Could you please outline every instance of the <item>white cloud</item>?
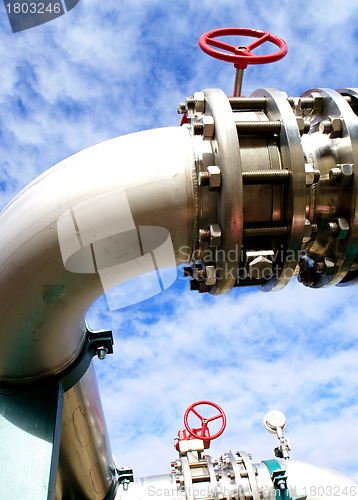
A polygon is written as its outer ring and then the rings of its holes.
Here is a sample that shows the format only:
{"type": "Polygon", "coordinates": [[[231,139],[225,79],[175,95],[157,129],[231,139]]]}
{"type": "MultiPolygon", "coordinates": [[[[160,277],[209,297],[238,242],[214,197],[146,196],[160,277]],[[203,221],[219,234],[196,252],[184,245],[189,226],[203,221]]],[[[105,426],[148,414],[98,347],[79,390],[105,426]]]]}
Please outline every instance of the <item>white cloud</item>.
{"type": "Polygon", "coordinates": [[[126,463],[134,463],[138,474],[165,473],[175,454],[171,447],[172,439],[182,425],[182,415],[189,404],[195,400],[210,399],[222,405],[228,415],[228,429],[215,445],[216,451],[221,453],[235,447],[252,451],[256,460],[271,457],[275,439],[269,436],[260,424],[267,409],[278,408],[287,413],[289,434],[293,447],[293,457],[347,470],[358,461],[358,452],[346,453],[351,437],[345,431],[342,422],[358,412],[357,395],[357,347],[351,344],[355,337],[355,315],[349,316],[355,301],[354,289],[345,289],[307,290],[300,285],[291,285],[278,294],[244,293],[233,292],[230,296],[213,298],[190,293],[179,286],[180,294],[170,290],[154,301],[152,313],[147,305],[113,314],[116,336],[115,355],[98,366],[103,384],[103,400],[108,414],[113,443],[126,463]],[[155,436],[162,436],[167,448],[162,445],[155,461],[145,458],[145,451],[155,436]],[[343,329],[338,320],[330,322],[333,308],[337,308],[345,319],[343,329]],[[332,455],[327,454],[327,447],[334,445],[339,438],[341,445],[332,455]],[[166,301],[172,304],[172,313],[166,313],[166,301]],[[137,460],[138,448],[141,458],[137,460]],[[332,437],[327,431],[332,428],[332,437]]]}

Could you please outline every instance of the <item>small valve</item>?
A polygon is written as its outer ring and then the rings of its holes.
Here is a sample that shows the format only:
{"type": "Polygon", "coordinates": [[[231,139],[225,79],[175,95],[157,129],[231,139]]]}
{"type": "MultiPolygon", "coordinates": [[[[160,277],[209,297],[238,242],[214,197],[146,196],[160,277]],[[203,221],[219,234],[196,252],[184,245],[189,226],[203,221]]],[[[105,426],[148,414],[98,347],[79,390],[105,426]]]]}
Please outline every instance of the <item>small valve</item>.
{"type": "Polygon", "coordinates": [[[243,73],[246,67],[251,64],[263,64],[277,61],[283,58],[287,52],[287,45],[285,41],[274,34],[255,29],[239,28],[220,28],[204,33],[199,39],[199,47],[206,53],[214,58],[234,63],[236,69],[236,73],[234,89],[234,97],[240,96],[241,92],[243,73]],[[232,45],[216,39],[224,36],[237,36],[252,37],[256,40],[247,45],[232,45]],[[266,43],[271,43],[279,48],[278,52],[264,55],[258,55],[252,52],[256,48],[266,43]]]}
{"type": "Polygon", "coordinates": [[[191,440],[200,440],[199,448],[204,449],[208,449],[210,446],[210,441],[220,436],[226,427],[226,416],[223,410],[215,403],[208,401],[201,401],[194,403],[188,407],[184,415],[184,423],[185,429],[178,432],[178,440],[175,446],[178,451],[188,451],[189,448],[193,449],[194,443],[192,447],[188,443],[185,447],[183,441],[187,442],[191,440]],[[213,407],[218,410],[218,414],[208,418],[203,417],[195,407],[205,405],[213,407]],[[222,419],[222,424],[219,430],[211,436],[208,426],[209,423],[218,419],[222,419]],[[189,426],[188,419],[192,412],[201,422],[201,427],[197,428],[193,428],[189,426]]]}
{"type": "Polygon", "coordinates": [[[283,430],[286,425],[286,419],[285,415],[281,412],[277,410],[273,410],[268,412],[264,417],[263,422],[266,429],[271,433],[276,434],[280,442],[280,447],[275,448],[274,452],[276,457],[280,458],[289,459],[289,451],[291,450],[290,445],[288,439],[283,436],[283,430]]]}

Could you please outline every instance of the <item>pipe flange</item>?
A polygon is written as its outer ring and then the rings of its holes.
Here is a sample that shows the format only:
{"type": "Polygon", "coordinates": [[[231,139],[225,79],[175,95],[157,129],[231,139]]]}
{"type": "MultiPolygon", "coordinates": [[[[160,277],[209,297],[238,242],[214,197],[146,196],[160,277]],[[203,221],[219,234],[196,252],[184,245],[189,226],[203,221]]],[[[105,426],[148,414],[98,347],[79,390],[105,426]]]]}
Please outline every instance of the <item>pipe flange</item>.
{"type": "Polygon", "coordinates": [[[243,188],[241,170],[241,162],[239,148],[239,142],[233,114],[229,100],[223,91],[218,89],[209,89],[203,91],[206,99],[205,112],[213,117],[216,126],[213,141],[215,160],[215,164],[220,166],[222,179],[221,187],[218,193],[218,220],[222,233],[222,241],[221,246],[213,251],[214,259],[217,272],[217,282],[210,290],[210,294],[228,294],[234,286],[238,273],[240,262],[228,262],[229,251],[234,251],[241,248],[243,223],[243,188]]]}
{"type": "Polygon", "coordinates": [[[286,250],[288,256],[279,268],[279,276],[274,276],[261,287],[266,291],[270,290],[274,291],[282,289],[290,280],[293,276],[298,263],[304,235],[305,223],[306,197],[306,187],[305,164],[304,154],[301,142],[300,132],[295,115],[285,94],[274,89],[262,89],[254,92],[251,97],[266,97],[266,114],[270,120],[282,120],[279,137],[282,169],[287,170],[292,173],[288,187],[288,194],[286,204],[286,222],[289,227],[289,233],[287,241],[286,250]]]}
{"type": "MultiPolygon", "coordinates": [[[[349,233],[346,238],[337,238],[330,236],[326,244],[326,251],[334,255],[335,265],[334,274],[318,274],[312,287],[317,288],[330,285],[337,285],[343,280],[354,264],[358,242],[358,217],[356,199],[358,191],[358,176],[353,175],[350,183],[341,182],[340,185],[336,184],[337,193],[336,217],[348,219],[349,225],[349,233]]],[[[338,164],[354,164],[358,159],[358,128],[357,117],[344,96],[349,95],[356,97],[357,92],[352,89],[342,89],[338,92],[331,89],[314,89],[303,93],[302,98],[313,93],[321,95],[324,99],[324,107],[319,116],[314,118],[313,132],[331,116],[339,117],[341,124],[341,130],[338,139],[335,135],[329,139],[334,147],[334,158],[338,164]],[[344,147],[338,146],[341,141],[344,147]]],[[[332,223],[333,219],[327,215],[324,220],[321,215],[320,231],[317,236],[319,241],[327,238],[326,225],[332,223]]],[[[310,249],[315,254],[315,245],[310,249]]],[[[316,196],[320,196],[320,185],[316,196]]],[[[352,281],[346,284],[352,284],[356,281],[352,281]]]]}
{"type": "MultiPolygon", "coordinates": [[[[337,89],[337,92],[343,96],[350,96],[352,99],[352,103],[350,107],[355,115],[355,119],[354,121],[351,116],[348,122],[347,118],[347,114],[343,114],[343,120],[347,128],[347,130],[351,140],[352,152],[353,159],[358,159],[358,143],[357,138],[358,126],[355,120],[357,119],[353,104],[355,104],[357,110],[358,98],[358,89],[354,88],[337,89]]],[[[357,219],[358,217],[356,204],[354,202],[358,193],[358,177],[353,174],[352,187],[352,206],[352,214],[350,222],[350,235],[348,243],[348,254],[352,250],[353,246],[357,244],[357,219]]],[[[338,286],[354,285],[358,283],[358,277],[346,283],[337,283],[338,286]]],[[[344,268],[348,266],[347,257],[344,263],[344,268]]]]}
{"type": "Polygon", "coordinates": [[[246,452],[240,451],[236,454],[238,455],[242,458],[244,466],[245,466],[248,476],[249,483],[250,483],[252,499],[255,500],[260,500],[261,498],[257,482],[256,473],[253,467],[252,462],[250,457],[246,452]]]}

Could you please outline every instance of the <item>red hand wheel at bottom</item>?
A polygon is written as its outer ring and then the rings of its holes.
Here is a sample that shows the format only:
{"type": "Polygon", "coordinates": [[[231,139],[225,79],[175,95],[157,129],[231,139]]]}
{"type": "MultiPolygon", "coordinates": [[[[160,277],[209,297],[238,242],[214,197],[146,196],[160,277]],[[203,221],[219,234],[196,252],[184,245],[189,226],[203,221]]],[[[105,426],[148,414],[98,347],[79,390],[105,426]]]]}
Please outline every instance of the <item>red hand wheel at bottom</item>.
{"type": "Polygon", "coordinates": [[[216,404],[212,402],[208,401],[201,401],[194,403],[188,407],[184,415],[184,424],[186,429],[191,436],[198,439],[205,439],[205,441],[209,441],[214,439],[221,435],[224,430],[226,426],[226,416],[223,410],[216,404]],[[200,405],[206,405],[211,406],[217,409],[219,413],[213,416],[214,417],[204,418],[195,408],[200,405]],[[194,429],[189,426],[188,419],[190,413],[194,413],[198,417],[201,422],[201,429],[194,429]],[[222,419],[222,424],[220,429],[214,435],[210,435],[208,424],[213,421],[220,418],[222,419]]]}

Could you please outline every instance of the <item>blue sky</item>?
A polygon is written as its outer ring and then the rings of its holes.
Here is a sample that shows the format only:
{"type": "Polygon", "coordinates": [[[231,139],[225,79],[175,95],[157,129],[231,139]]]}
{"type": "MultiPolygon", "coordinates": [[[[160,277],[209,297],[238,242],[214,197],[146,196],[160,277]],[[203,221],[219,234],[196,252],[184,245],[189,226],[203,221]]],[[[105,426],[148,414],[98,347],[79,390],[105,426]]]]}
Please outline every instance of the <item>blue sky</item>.
{"type": "MultiPolygon", "coordinates": [[[[182,415],[189,404],[200,399],[213,400],[225,409],[228,419],[227,431],[212,446],[213,457],[232,448],[246,450],[258,461],[272,457],[275,438],[265,431],[261,422],[267,410],[278,408],[288,417],[287,433],[293,448],[291,457],[333,467],[358,479],[358,363],[356,288],[308,290],[294,282],[279,293],[262,293],[257,290],[236,290],[224,298],[189,293],[189,283],[179,277],[172,287],[154,298],[121,310],[109,311],[105,299],[100,299],[87,314],[91,328],[114,328],[115,354],[96,364],[113,452],[119,465],[132,465],[137,475],[168,473],[176,453],[172,446],[174,437],[183,426],[182,415]]],[[[211,59],[198,48],[197,40],[203,32],[219,27],[242,26],[270,31],[285,39],[289,49],[285,59],[272,65],[248,68],[244,77],[244,93],[248,95],[258,88],[273,87],[295,96],[315,87],[354,87],[358,82],[357,45],[358,5],[352,0],[330,1],[247,1],[215,0],[169,2],[149,0],[98,1],[82,0],[69,13],[47,24],[16,34],[12,33],[4,7],[0,6],[0,54],[2,73],[0,88],[0,202],[1,208],[35,177],[66,157],[97,143],[121,135],[145,129],[178,125],[177,104],[187,96],[205,88],[218,87],[231,95],[234,78],[232,65],[211,59]]]]}

